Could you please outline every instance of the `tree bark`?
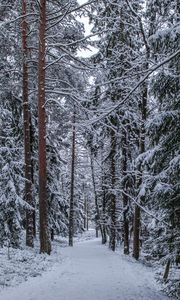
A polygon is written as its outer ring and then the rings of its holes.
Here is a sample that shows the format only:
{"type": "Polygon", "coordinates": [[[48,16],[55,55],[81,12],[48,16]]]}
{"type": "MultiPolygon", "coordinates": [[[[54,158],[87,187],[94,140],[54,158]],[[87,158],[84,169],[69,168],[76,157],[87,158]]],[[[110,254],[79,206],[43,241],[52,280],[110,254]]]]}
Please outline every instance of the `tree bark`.
{"type": "Polygon", "coordinates": [[[133,257],[137,260],[139,259],[140,249],[140,208],[137,204],[135,207],[134,217],[133,230],[134,235],[133,238],[133,257]]]}
{"type": "MultiPolygon", "coordinates": [[[[145,128],[145,123],[147,116],[147,101],[148,93],[147,82],[145,82],[143,87],[143,91],[141,109],[141,118],[142,122],[140,136],[140,154],[144,153],[145,151],[145,133],[146,135],[145,128]]],[[[137,260],[139,259],[140,251],[140,227],[141,211],[139,206],[137,204],[135,207],[134,219],[133,230],[134,234],[133,243],[133,257],[137,260]]],[[[138,189],[140,188],[143,181],[143,172],[140,167],[139,172],[139,177],[137,180],[137,185],[138,189]]],[[[142,204],[144,195],[143,197],[142,195],[139,199],[140,204],[142,204]]],[[[146,65],[146,70],[148,67],[148,65],[146,65]]]]}
{"type": "Polygon", "coordinates": [[[111,218],[110,231],[110,235],[109,246],[112,251],[115,251],[116,243],[116,199],[115,190],[114,192],[116,177],[115,179],[116,174],[116,170],[115,166],[116,160],[115,162],[116,146],[116,138],[114,130],[111,130],[111,191],[112,189],[111,194],[110,212],[111,218]]]}
{"type": "Polygon", "coordinates": [[[86,231],[86,225],[87,211],[87,199],[85,195],[84,202],[84,228],[86,231]]]}
{"type": "MultiPolygon", "coordinates": [[[[32,123],[31,114],[30,116],[30,137],[31,153],[31,177],[32,185],[34,185],[34,168],[33,151],[34,135],[34,133],[32,123]]],[[[34,199],[33,204],[34,209],[33,212],[33,230],[34,238],[36,238],[36,204],[34,199]]],[[[32,194],[33,196],[33,192],[32,190],[32,194]]]]}
{"type": "Polygon", "coordinates": [[[107,240],[107,236],[106,229],[105,221],[106,205],[106,193],[104,189],[103,190],[103,201],[102,205],[103,213],[103,217],[102,232],[102,244],[106,244],[107,240]]]}
{"type": "Polygon", "coordinates": [[[47,199],[46,184],[47,179],[46,170],[46,124],[45,101],[45,52],[46,48],[45,43],[46,16],[46,0],[40,0],[40,5],[39,7],[40,11],[39,34],[39,48],[38,71],[38,122],[39,134],[38,138],[39,142],[39,207],[40,229],[40,253],[44,252],[50,254],[51,250],[50,237],[48,226],[47,199]]]}
{"type": "Polygon", "coordinates": [[[75,121],[75,107],[74,109],[72,123],[73,123],[72,128],[72,149],[71,166],[71,182],[70,199],[69,217],[69,246],[73,246],[74,225],[74,180],[75,162],[75,146],[76,136],[75,121]]]}
{"type": "Polygon", "coordinates": [[[170,269],[171,262],[170,259],[168,259],[165,269],[163,277],[163,280],[166,282],[168,278],[170,269]]]}
{"type": "Polygon", "coordinates": [[[27,36],[27,22],[25,16],[27,12],[26,5],[26,0],[22,0],[22,16],[23,14],[22,23],[22,39],[23,61],[23,108],[24,130],[24,148],[25,170],[25,200],[32,208],[27,208],[26,211],[26,245],[30,247],[34,247],[34,239],[33,241],[34,233],[34,226],[33,217],[34,213],[33,209],[32,185],[32,178],[31,174],[32,170],[31,151],[30,126],[30,115],[28,97],[28,65],[27,61],[28,57],[27,36]]]}
{"type": "Polygon", "coordinates": [[[96,229],[96,237],[97,235],[97,228],[99,227],[101,234],[101,235],[103,239],[102,227],[100,223],[100,213],[98,203],[98,198],[96,190],[95,175],[94,169],[93,158],[93,153],[91,148],[90,158],[91,169],[91,173],[92,179],[94,194],[95,205],[96,211],[96,225],[95,223],[96,229]]]}
{"type": "MultiPolygon", "coordinates": [[[[129,222],[127,217],[128,209],[128,198],[126,194],[124,193],[122,193],[123,201],[123,226],[124,244],[124,254],[129,254],[129,222]]],[[[127,174],[127,140],[126,133],[125,129],[123,129],[122,136],[122,141],[121,139],[122,145],[122,168],[123,184],[123,188],[122,186],[123,191],[126,191],[126,181],[124,178],[127,174]]],[[[125,127],[125,124],[124,125],[125,127]]]]}

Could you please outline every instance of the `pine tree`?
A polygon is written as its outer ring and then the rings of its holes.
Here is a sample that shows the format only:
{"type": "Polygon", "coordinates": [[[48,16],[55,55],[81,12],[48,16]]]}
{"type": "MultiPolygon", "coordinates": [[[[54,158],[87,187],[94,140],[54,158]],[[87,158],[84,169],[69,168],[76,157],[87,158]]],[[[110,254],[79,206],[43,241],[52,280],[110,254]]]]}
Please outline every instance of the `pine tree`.
{"type": "Polygon", "coordinates": [[[45,38],[46,24],[46,0],[40,0],[40,9],[39,32],[39,48],[38,71],[38,116],[39,138],[39,204],[40,226],[40,252],[45,252],[50,254],[51,250],[49,234],[48,222],[47,199],[46,183],[47,179],[46,170],[46,125],[45,102],[45,60],[46,42],[45,38]]]}
{"type": "Polygon", "coordinates": [[[17,3],[14,1],[6,1],[5,5],[1,6],[1,20],[0,43],[1,43],[0,52],[1,59],[0,66],[1,73],[0,80],[0,111],[1,115],[0,126],[0,149],[1,153],[0,158],[0,204],[1,208],[0,221],[0,243],[3,247],[4,244],[15,247],[19,247],[21,243],[24,216],[24,212],[28,206],[24,200],[24,188],[25,182],[22,170],[23,170],[23,163],[22,159],[23,155],[23,131],[21,91],[19,84],[21,69],[20,62],[20,53],[21,51],[18,27],[13,23],[8,22],[12,19],[17,17],[18,13],[17,3]]]}
{"type": "MultiPolygon", "coordinates": [[[[22,16],[23,14],[22,23],[22,37],[23,59],[23,105],[24,127],[24,141],[25,163],[25,180],[26,178],[25,187],[25,198],[29,206],[33,206],[32,191],[32,167],[31,162],[32,164],[31,153],[31,140],[30,133],[31,135],[30,128],[30,116],[28,96],[28,91],[29,93],[28,86],[28,65],[27,61],[28,57],[27,34],[27,23],[25,15],[27,14],[26,0],[22,0],[22,16]]],[[[26,244],[31,247],[33,247],[34,225],[33,219],[34,217],[33,207],[32,209],[28,209],[26,213],[26,244]]]]}
{"type": "Polygon", "coordinates": [[[69,216],[69,246],[73,246],[74,225],[74,184],[75,166],[75,156],[76,132],[75,124],[76,120],[75,113],[75,106],[74,108],[72,122],[72,148],[71,165],[71,181],[70,186],[71,184],[70,193],[70,199],[69,216]]]}
{"type": "MultiPolygon", "coordinates": [[[[156,103],[156,115],[152,116],[148,123],[148,133],[150,141],[150,148],[146,156],[146,160],[148,167],[148,174],[146,184],[149,203],[160,217],[170,226],[159,224],[159,230],[155,230],[151,231],[157,244],[154,252],[155,246],[153,247],[154,255],[167,256],[167,267],[170,261],[174,262],[179,259],[178,247],[179,243],[179,202],[178,197],[180,191],[179,186],[179,124],[180,120],[179,109],[179,67],[178,63],[179,59],[179,55],[167,64],[158,70],[157,74],[154,75],[151,81],[151,87],[152,95],[155,99],[156,103]]],[[[173,1],[165,3],[161,3],[161,7],[156,11],[160,21],[157,26],[156,33],[149,38],[154,60],[161,59],[165,56],[169,56],[178,50],[179,44],[178,21],[179,15],[178,6],[176,1],[173,1]]]]}
{"type": "MultiPolygon", "coordinates": [[[[109,3],[106,1],[102,1],[102,5],[96,8],[98,12],[95,17],[96,31],[101,28],[101,31],[105,31],[101,37],[98,45],[100,50],[95,60],[100,64],[103,71],[103,76],[105,83],[102,97],[103,101],[102,108],[110,111],[104,122],[109,129],[107,130],[110,140],[109,160],[110,176],[112,175],[111,189],[112,197],[111,220],[113,217],[112,234],[113,237],[123,227],[124,249],[125,254],[129,252],[129,231],[128,227],[129,219],[129,198],[126,189],[128,182],[129,169],[132,173],[132,161],[137,153],[137,149],[132,157],[131,152],[136,146],[132,144],[132,139],[137,135],[139,107],[138,93],[125,102],[123,100],[130,90],[131,84],[135,84],[141,69],[140,60],[142,41],[138,27],[139,20],[133,16],[141,8],[138,2],[134,0],[129,6],[129,1],[120,2],[116,1],[109,3]],[[113,109],[111,114],[111,107],[115,107],[119,102],[118,109],[113,109]],[[117,194],[121,201],[115,201],[117,194]],[[137,30],[134,29],[134,21],[137,26],[137,30]],[[115,220],[118,216],[118,222],[115,220]],[[123,226],[119,224],[123,222],[123,226]],[[116,192],[120,190],[123,192],[116,192]],[[119,175],[122,179],[118,178],[119,175]],[[106,34],[107,27],[108,29],[106,34]]],[[[115,246],[115,242],[113,242],[113,250],[115,246]]],[[[103,87],[103,79],[101,84],[103,87]]]]}

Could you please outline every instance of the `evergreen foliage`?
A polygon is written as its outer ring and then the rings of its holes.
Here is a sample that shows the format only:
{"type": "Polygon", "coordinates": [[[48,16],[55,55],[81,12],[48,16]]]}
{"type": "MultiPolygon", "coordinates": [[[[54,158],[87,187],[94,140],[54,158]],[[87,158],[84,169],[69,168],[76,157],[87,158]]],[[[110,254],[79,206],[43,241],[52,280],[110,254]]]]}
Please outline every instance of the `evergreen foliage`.
{"type": "MultiPolygon", "coordinates": [[[[67,238],[69,231],[69,216],[73,216],[73,234],[82,233],[92,222],[96,228],[96,234],[101,233],[103,245],[108,242],[110,249],[114,251],[121,241],[125,254],[132,254],[137,259],[142,256],[151,261],[159,261],[166,269],[163,279],[167,282],[170,268],[175,268],[180,262],[180,154],[179,150],[180,140],[180,61],[179,44],[180,40],[179,27],[180,13],[178,0],[141,0],[99,0],[79,7],[77,1],[47,1],[46,2],[45,66],[42,70],[45,74],[45,83],[41,90],[45,96],[43,108],[46,112],[45,120],[46,162],[46,173],[39,178],[46,181],[45,193],[48,207],[48,222],[47,229],[53,239],[56,234],[67,238]],[[87,37],[81,20],[82,16],[90,19],[93,38],[87,37]],[[93,46],[97,51],[88,59],[80,57],[81,51],[93,46]],[[72,151],[73,131],[75,132],[74,151],[72,151]]],[[[22,28],[21,1],[1,1],[0,6],[0,166],[0,246],[9,245],[19,248],[26,225],[26,213],[29,209],[34,211],[34,226],[40,231],[38,210],[39,204],[38,193],[40,189],[38,181],[39,173],[38,140],[38,123],[37,89],[42,83],[37,77],[40,40],[38,35],[40,15],[38,2],[27,1],[27,58],[22,48],[21,33],[22,28]],[[33,190],[33,207],[26,202],[24,150],[23,141],[23,61],[28,65],[28,98],[32,163],[31,166],[33,190]]],[[[169,293],[177,295],[177,282],[169,293]]]]}

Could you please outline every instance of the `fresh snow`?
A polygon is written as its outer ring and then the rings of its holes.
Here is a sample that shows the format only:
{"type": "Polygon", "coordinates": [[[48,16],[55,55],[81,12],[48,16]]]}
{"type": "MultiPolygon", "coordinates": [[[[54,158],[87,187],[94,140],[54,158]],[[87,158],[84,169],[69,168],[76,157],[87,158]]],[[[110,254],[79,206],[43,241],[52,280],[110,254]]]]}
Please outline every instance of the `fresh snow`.
{"type": "Polygon", "coordinates": [[[153,271],[151,268],[145,266],[129,257],[125,256],[118,251],[114,253],[110,251],[107,247],[101,245],[100,239],[85,240],[75,243],[74,247],[61,247],[59,254],[62,258],[53,265],[52,269],[35,278],[31,278],[17,286],[3,289],[0,293],[0,300],[83,300],[165,300],[170,299],[158,290],[158,286],[155,281],[153,271]]]}

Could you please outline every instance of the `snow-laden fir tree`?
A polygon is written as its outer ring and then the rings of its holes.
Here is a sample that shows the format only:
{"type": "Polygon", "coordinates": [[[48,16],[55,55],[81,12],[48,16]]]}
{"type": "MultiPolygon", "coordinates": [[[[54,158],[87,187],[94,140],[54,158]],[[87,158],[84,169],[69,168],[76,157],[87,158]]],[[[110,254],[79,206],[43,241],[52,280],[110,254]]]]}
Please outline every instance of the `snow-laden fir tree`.
{"type": "Polygon", "coordinates": [[[107,153],[104,161],[106,172],[106,187],[111,186],[107,194],[108,200],[110,228],[110,246],[114,251],[117,236],[121,236],[124,240],[124,252],[129,253],[129,200],[128,193],[131,193],[129,183],[133,179],[128,177],[133,175],[132,162],[138,152],[138,147],[136,143],[138,139],[139,121],[139,104],[141,96],[137,93],[124,102],[124,99],[138,79],[138,74],[141,70],[142,54],[140,50],[143,44],[139,28],[139,22],[136,13],[142,8],[137,1],[130,1],[131,6],[128,1],[113,1],[110,3],[107,1],[102,1],[95,8],[96,14],[94,17],[94,32],[100,32],[97,44],[99,51],[94,59],[99,65],[102,71],[99,84],[100,88],[99,97],[96,96],[98,113],[102,112],[100,120],[106,129],[102,131],[106,134],[106,141],[105,145],[107,153]],[[103,118],[103,111],[105,111],[105,115],[103,118]],[[106,83],[103,87],[103,81],[106,83]],[[136,24],[136,30],[134,24],[136,24]]]}
{"type": "MultiPolygon", "coordinates": [[[[179,150],[180,140],[180,105],[180,97],[179,62],[180,56],[178,55],[168,63],[160,68],[153,76],[150,83],[151,107],[151,114],[147,126],[147,132],[149,139],[149,149],[143,158],[147,174],[145,184],[146,196],[148,200],[149,208],[153,209],[154,213],[161,221],[157,221],[155,226],[150,227],[150,235],[145,245],[147,253],[151,243],[150,251],[152,256],[162,258],[162,262],[167,264],[163,279],[167,280],[170,263],[179,263],[179,258],[180,236],[179,237],[180,225],[179,221],[180,209],[179,197],[180,193],[179,178],[180,156],[179,150]]],[[[156,3],[150,1],[147,12],[149,19],[154,18],[153,11],[156,10],[156,15],[153,22],[156,27],[156,32],[149,37],[152,59],[157,63],[165,58],[177,52],[179,48],[180,37],[179,32],[179,10],[178,1],[165,1],[160,3],[156,3]]]]}

